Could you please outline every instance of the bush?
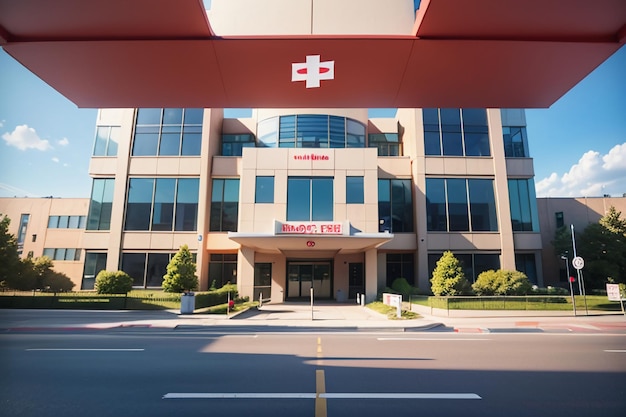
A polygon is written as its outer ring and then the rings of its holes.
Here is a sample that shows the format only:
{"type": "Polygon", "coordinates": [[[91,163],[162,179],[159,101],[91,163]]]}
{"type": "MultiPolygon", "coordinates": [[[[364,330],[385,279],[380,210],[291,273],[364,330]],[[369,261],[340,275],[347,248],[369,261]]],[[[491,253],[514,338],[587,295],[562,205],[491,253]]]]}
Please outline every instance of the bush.
{"type": "Polygon", "coordinates": [[[527,277],[524,273],[518,271],[502,270],[495,271],[489,270],[481,273],[478,277],[472,288],[477,295],[526,295],[531,289],[531,285],[527,277]]]}
{"type": "Polygon", "coordinates": [[[198,286],[198,279],[196,275],[196,266],[187,245],[183,245],[169,263],[167,267],[167,272],[164,276],[162,287],[165,292],[169,292],[178,293],[195,290],[198,286]]]}
{"type": "Polygon", "coordinates": [[[133,280],[129,275],[122,271],[106,271],[104,270],[99,272],[95,280],[95,289],[98,294],[127,294],[132,288],[133,280]]]}
{"type": "Polygon", "coordinates": [[[416,293],[417,289],[410,285],[405,278],[396,278],[392,283],[391,287],[393,291],[407,297],[412,294],[416,293]]]}
{"type": "Polygon", "coordinates": [[[460,295],[469,292],[469,284],[464,275],[464,273],[459,261],[454,256],[452,252],[446,251],[438,261],[431,280],[431,290],[435,296],[449,296],[460,295]]]}
{"type": "Polygon", "coordinates": [[[68,292],[72,290],[75,285],[67,275],[54,271],[50,271],[43,279],[43,286],[46,291],[55,292],[68,292]]]}
{"type": "Polygon", "coordinates": [[[228,284],[219,289],[207,292],[197,293],[195,297],[196,308],[204,308],[226,303],[228,299],[228,293],[231,292],[231,300],[238,302],[238,298],[237,287],[235,284],[228,284]]]}

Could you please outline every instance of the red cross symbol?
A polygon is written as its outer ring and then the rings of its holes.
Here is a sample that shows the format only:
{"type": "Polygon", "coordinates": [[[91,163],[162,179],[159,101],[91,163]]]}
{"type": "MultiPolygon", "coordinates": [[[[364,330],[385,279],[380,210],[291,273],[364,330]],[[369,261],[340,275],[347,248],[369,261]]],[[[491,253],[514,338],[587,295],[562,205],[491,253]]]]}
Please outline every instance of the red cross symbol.
{"type": "Polygon", "coordinates": [[[292,63],[292,82],[299,81],[306,81],[306,88],[316,88],[320,87],[320,80],[330,80],[334,79],[334,61],[328,61],[320,62],[320,55],[313,55],[311,56],[306,56],[306,63],[292,63]]]}

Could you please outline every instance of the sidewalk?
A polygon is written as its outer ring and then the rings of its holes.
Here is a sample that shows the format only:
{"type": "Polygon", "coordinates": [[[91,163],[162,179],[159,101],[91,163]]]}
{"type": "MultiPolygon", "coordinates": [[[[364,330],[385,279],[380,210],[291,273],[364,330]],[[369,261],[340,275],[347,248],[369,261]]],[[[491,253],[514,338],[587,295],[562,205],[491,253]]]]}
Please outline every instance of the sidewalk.
{"type": "Polygon", "coordinates": [[[94,330],[128,328],[145,328],[179,330],[189,329],[204,330],[232,328],[233,331],[342,331],[379,331],[402,332],[436,331],[484,333],[510,331],[599,331],[607,329],[626,333],[626,318],[622,313],[592,312],[574,317],[572,312],[558,311],[465,311],[457,310],[450,316],[441,316],[446,310],[434,311],[427,307],[412,304],[412,310],[422,315],[420,319],[406,320],[394,320],[365,307],[350,303],[324,302],[312,306],[307,303],[287,303],[267,304],[259,309],[255,308],[228,316],[200,313],[181,315],[178,310],[156,311],[16,310],[0,310],[0,331],[69,330],[94,330]]]}

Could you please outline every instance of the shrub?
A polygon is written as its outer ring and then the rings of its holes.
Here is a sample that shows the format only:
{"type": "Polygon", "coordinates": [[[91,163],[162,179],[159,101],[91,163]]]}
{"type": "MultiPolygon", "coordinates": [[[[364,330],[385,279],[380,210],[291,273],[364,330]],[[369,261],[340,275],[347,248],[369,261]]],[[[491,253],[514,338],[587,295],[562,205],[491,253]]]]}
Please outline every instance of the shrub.
{"type": "Polygon", "coordinates": [[[476,282],[472,285],[472,289],[479,295],[526,295],[531,289],[531,285],[527,277],[524,273],[518,271],[502,270],[495,271],[489,270],[481,273],[478,277],[476,282]]]}
{"type": "Polygon", "coordinates": [[[196,275],[196,266],[187,245],[183,245],[169,263],[167,267],[167,272],[164,276],[162,287],[165,292],[171,292],[178,293],[195,290],[198,286],[198,279],[196,275]]]}
{"type": "MultiPolygon", "coordinates": [[[[46,291],[57,292],[68,292],[72,290],[75,285],[67,275],[54,271],[50,271],[43,279],[43,286],[46,291]]],[[[131,284],[132,287],[132,281],[131,284]]]]}
{"type": "Polygon", "coordinates": [[[122,271],[108,271],[103,270],[98,273],[95,282],[95,288],[98,294],[127,294],[132,289],[133,279],[126,273],[122,271]]]}
{"type": "Polygon", "coordinates": [[[454,256],[452,252],[446,251],[438,261],[431,280],[431,290],[435,296],[450,296],[463,294],[469,291],[469,284],[464,275],[464,273],[459,261],[454,256]]]}
{"type": "Polygon", "coordinates": [[[228,299],[228,293],[231,292],[231,300],[235,300],[236,303],[238,299],[237,286],[234,284],[228,284],[217,290],[212,290],[208,292],[197,293],[195,297],[196,308],[202,308],[209,307],[221,304],[226,303],[228,299]]]}
{"type": "Polygon", "coordinates": [[[416,289],[409,284],[408,281],[404,278],[396,278],[392,283],[391,289],[395,292],[401,294],[406,297],[414,293],[416,289]]]}

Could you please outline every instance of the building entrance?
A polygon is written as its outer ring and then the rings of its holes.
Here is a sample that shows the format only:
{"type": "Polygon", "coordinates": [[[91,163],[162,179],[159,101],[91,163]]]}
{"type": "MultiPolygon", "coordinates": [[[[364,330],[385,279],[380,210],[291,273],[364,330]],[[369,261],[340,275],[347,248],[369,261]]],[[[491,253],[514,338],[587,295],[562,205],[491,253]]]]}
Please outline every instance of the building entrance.
{"type": "Polygon", "coordinates": [[[287,299],[310,298],[310,289],[314,288],[314,298],[331,298],[332,294],[332,265],[331,261],[288,261],[287,268],[287,299]]]}

